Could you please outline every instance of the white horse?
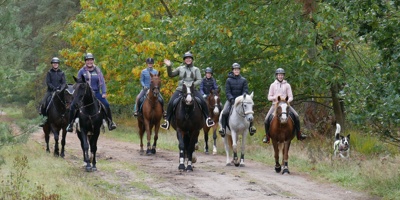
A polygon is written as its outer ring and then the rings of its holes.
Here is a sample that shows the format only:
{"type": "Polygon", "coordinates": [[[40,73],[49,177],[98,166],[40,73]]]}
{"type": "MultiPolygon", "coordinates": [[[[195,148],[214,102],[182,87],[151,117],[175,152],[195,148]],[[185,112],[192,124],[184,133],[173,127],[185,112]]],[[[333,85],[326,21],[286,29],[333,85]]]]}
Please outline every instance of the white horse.
{"type": "MultiPolygon", "coordinates": [[[[249,130],[250,124],[253,120],[253,104],[254,106],[253,97],[253,92],[249,95],[245,94],[236,98],[230,114],[228,123],[229,127],[226,127],[226,134],[224,138],[224,143],[226,154],[227,159],[225,165],[230,166],[232,162],[235,166],[244,166],[244,156],[246,140],[249,130]],[[237,154],[237,144],[239,137],[240,134],[242,138],[241,151],[241,156],[240,163],[237,154]],[[231,163],[229,156],[230,147],[232,147],[233,155],[233,159],[231,163]]],[[[221,127],[221,119],[222,115],[220,115],[219,124],[221,127]]]]}

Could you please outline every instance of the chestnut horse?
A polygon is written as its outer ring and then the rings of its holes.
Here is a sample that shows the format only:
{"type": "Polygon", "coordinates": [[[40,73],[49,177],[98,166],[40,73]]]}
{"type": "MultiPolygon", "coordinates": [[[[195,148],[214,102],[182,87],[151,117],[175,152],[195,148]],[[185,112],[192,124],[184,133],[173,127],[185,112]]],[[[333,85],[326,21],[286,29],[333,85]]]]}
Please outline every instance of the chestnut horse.
{"type": "Polygon", "coordinates": [[[56,91],[53,93],[52,98],[48,106],[47,113],[48,118],[47,123],[43,126],[43,130],[45,135],[46,147],[46,152],[50,153],[49,143],[50,137],[50,133],[53,133],[54,141],[55,141],[54,148],[54,156],[61,156],[63,159],[65,155],[66,133],[66,128],[68,124],[69,112],[69,108],[73,98],[73,88],[72,84],[68,84],[63,87],[60,91],[56,91]],[[59,143],[60,131],[62,131],[61,140],[61,154],[59,148],[59,143]]]}
{"type": "Polygon", "coordinates": [[[275,165],[275,170],[277,173],[281,172],[281,164],[284,164],[282,174],[286,173],[290,174],[288,167],[288,154],[291,142],[294,137],[294,124],[293,120],[290,116],[288,111],[290,106],[288,102],[288,97],[285,99],[281,99],[281,97],[278,97],[278,100],[275,105],[275,110],[273,118],[270,125],[269,131],[273,146],[274,150],[274,155],[276,164],[275,165]],[[282,155],[282,163],[279,163],[279,156],[282,155]]]}
{"type": "Polygon", "coordinates": [[[217,136],[216,132],[218,128],[219,117],[221,113],[222,109],[221,102],[219,94],[219,90],[218,89],[216,90],[212,90],[209,95],[208,95],[206,100],[208,108],[209,116],[215,123],[215,125],[211,127],[208,127],[205,123],[203,127],[205,144],[204,150],[207,155],[209,153],[208,138],[208,134],[212,127],[213,129],[213,155],[217,155],[217,151],[216,142],[217,136]]]}
{"type": "Polygon", "coordinates": [[[204,118],[199,104],[195,98],[193,93],[195,92],[194,87],[193,81],[189,82],[184,82],[182,88],[182,94],[178,101],[176,108],[174,112],[174,116],[171,121],[172,126],[177,132],[177,136],[179,143],[179,171],[185,171],[189,172],[193,171],[192,163],[196,163],[196,159],[194,155],[195,148],[195,144],[197,143],[200,131],[203,127],[204,123],[204,118]],[[185,169],[185,157],[187,157],[187,165],[185,169]]]}
{"type": "Polygon", "coordinates": [[[160,121],[163,115],[163,111],[162,106],[158,99],[160,94],[161,84],[161,80],[158,73],[154,75],[150,73],[151,78],[150,87],[146,95],[145,94],[145,99],[142,106],[142,112],[137,119],[138,119],[139,132],[140,138],[140,154],[144,154],[143,144],[143,140],[144,132],[148,133],[147,134],[147,148],[146,153],[147,155],[156,154],[156,148],[158,137],[158,133],[160,125],[160,121]],[[154,126],[154,134],[155,132],[153,144],[154,145],[150,146],[152,132],[154,126]]]}

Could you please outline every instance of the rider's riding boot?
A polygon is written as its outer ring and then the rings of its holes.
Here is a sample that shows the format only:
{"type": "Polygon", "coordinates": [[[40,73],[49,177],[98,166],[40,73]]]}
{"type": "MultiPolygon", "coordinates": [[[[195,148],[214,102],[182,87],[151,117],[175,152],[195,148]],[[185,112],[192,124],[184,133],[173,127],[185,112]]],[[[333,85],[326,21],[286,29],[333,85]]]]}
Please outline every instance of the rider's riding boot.
{"type": "Polygon", "coordinates": [[[256,133],[256,129],[254,125],[253,126],[253,122],[251,122],[249,127],[249,131],[251,136],[255,134],[256,133]]]}
{"type": "Polygon", "coordinates": [[[300,128],[300,122],[298,117],[294,117],[295,123],[295,127],[297,134],[297,136],[296,134],[298,140],[302,141],[302,140],[306,139],[307,136],[302,134],[300,128]]]}
{"type": "Polygon", "coordinates": [[[170,125],[168,120],[166,119],[165,119],[163,124],[160,125],[160,127],[166,130],[168,130],[170,125]]]}
{"type": "Polygon", "coordinates": [[[44,117],[43,120],[39,125],[39,127],[44,127],[44,126],[47,122],[48,118],[47,120],[47,117],[44,117]]]}
{"type": "Polygon", "coordinates": [[[221,119],[221,129],[220,127],[219,132],[221,136],[221,137],[225,137],[226,131],[226,117],[223,113],[221,119]]]}
{"type": "Polygon", "coordinates": [[[268,143],[270,142],[269,131],[270,122],[268,119],[267,122],[264,123],[266,132],[265,137],[263,139],[263,143],[268,143]]]}
{"type": "Polygon", "coordinates": [[[137,112],[137,106],[135,103],[134,108],[133,116],[136,117],[137,117],[138,113],[137,112]]]}
{"type": "Polygon", "coordinates": [[[107,115],[108,127],[109,131],[111,131],[115,129],[116,129],[116,124],[113,122],[112,117],[111,110],[108,106],[108,108],[106,108],[107,115]]]}

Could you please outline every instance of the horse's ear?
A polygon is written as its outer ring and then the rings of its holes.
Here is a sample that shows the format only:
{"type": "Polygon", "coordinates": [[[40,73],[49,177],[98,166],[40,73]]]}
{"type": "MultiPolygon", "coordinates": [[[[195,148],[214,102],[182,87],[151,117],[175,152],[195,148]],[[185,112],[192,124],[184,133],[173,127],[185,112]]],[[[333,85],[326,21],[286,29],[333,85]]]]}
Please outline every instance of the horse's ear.
{"type": "Polygon", "coordinates": [[[86,83],[86,80],[83,74],[82,73],[80,78],[83,83],[86,83]]]}
{"type": "Polygon", "coordinates": [[[251,99],[253,99],[254,94],[254,90],[250,95],[251,99]]]}
{"type": "Polygon", "coordinates": [[[76,83],[78,80],[74,75],[73,78],[76,83]]]}
{"type": "Polygon", "coordinates": [[[281,97],[279,95],[277,99],[279,100],[277,101],[281,101],[281,97]]]}
{"type": "Polygon", "coordinates": [[[285,101],[288,101],[289,97],[287,96],[286,95],[285,101]]]}
{"type": "Polygon", "coordinates": [[[158,70],[157,76],[161,77],[159,76],[161,76],[161,72],[159,71],[158,70]]]}
{"type": "Polygon", "coordinates": [[[153,73],[149,73],[151,78],[155,75],[151,74],[153,73]]]}
{"type": "Polygon", "coordinates": [[[194,78],[195,77],[193,72],[191,72],[191,76],[190,76],[193,80],[194,78]]]}

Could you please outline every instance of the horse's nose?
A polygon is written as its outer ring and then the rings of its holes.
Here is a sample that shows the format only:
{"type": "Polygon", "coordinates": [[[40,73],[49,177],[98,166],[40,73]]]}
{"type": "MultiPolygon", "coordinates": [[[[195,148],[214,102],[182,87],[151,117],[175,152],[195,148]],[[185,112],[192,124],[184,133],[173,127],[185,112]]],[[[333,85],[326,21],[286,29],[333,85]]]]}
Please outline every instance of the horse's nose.
{"type": "Polygon", "coordinates": [[[250,122],[254,121],[253,120],[253,115],[251,115],[247,117],[247,120],[250,122]]]}

